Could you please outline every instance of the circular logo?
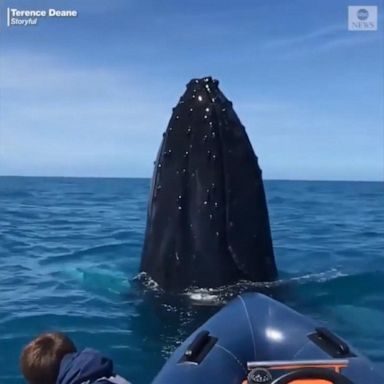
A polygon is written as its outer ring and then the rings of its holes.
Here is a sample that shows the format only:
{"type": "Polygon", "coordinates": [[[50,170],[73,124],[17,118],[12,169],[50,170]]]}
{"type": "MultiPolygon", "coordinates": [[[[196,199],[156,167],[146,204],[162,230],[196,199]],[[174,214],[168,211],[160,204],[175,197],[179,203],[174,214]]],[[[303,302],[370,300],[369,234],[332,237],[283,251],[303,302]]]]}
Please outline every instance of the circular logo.
{"type": "Polygon", "coordinates": [[[362,21],[367,20],[369,16],[369,13],[367,9],[362,9],[364,8],[357,10],[357,18],[362,21]]]}

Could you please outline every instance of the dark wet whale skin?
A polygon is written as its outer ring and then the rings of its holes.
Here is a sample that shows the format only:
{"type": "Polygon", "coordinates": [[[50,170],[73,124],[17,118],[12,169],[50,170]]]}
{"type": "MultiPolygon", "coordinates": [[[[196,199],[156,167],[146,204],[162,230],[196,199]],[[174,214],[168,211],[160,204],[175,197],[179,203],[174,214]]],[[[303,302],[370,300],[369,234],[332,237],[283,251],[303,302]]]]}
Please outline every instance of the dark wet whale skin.
{"type": "Polygon", "coordinates": [[[180,291],[189,287],[212,288],[234,283],[239,280],[270,281],[277,277],[266,201],[261,173],[256,156],[244,128],[233,109],[232,105],[218,88],[218,81],[208,77],[190,81],[184,94],[175,108],[163,138],[155,165],[148,210],[147,225],[140,270],[146,273],[166,291],[180,291]]]}

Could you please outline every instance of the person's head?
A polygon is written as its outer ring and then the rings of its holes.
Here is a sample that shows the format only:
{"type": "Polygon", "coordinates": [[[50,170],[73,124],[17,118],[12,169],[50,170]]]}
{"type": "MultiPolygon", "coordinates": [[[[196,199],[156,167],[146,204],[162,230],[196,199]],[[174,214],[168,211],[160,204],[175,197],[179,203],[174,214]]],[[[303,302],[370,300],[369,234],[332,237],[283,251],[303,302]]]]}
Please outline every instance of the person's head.
{"type": "Polygon", "coordinates": [[[61,333],[55,332],[45,333],[40,335],[25,346],[22,351],[20,361],[21,370],[25,378],[29,384],[55,384],[60,367],[61,360],[66,354],[76,352],[76,347],[70,338],[61,333]]]}

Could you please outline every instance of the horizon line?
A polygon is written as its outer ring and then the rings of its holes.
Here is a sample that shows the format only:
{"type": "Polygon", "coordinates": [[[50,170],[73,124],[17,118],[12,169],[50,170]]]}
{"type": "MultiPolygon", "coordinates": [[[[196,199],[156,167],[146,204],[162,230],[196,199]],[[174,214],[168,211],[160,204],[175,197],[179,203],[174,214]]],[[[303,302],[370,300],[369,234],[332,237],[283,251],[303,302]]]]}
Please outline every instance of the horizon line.
{"type": "MultiPolygon", "coordinates": [[[[0,174],[0,178],[33,178],[70,179],[132,179],[151,180],[153,177],[145,176],[135,176],[137,177],[129,176],[71,176],[49,175],[4,175],[0,174]]],[[[384,181],[384,177],[382,180],[378,179],[374,179],[370,180],[364,179],[359,180],[355,179],[311,179],[299,178],[295,179],[287,178],[263,178],[263,181],[295,181],[318,182],[350,182],[383,183],[384,181]]]]}

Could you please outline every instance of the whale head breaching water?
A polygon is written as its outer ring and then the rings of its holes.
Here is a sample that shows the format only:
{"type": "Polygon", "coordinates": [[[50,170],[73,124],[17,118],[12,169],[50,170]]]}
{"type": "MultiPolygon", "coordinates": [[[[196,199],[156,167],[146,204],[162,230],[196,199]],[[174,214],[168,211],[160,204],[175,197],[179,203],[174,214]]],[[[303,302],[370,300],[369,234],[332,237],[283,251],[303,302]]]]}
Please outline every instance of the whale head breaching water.
{"type": "Polygon", "coordinates": [[[156,161],[149,201],[147,223],[140,270],[150,276],[165,291],[178,292],[190,287],[213,288],[235,283],[240,280],[261,281],[271,281],[277,277],[266,201],[260,168],[244,127],[234,111],[231,103],[218,88],[218,81],[207,77],[190,81],[183,96],[175,107],[161,144],[156,161]]]}

